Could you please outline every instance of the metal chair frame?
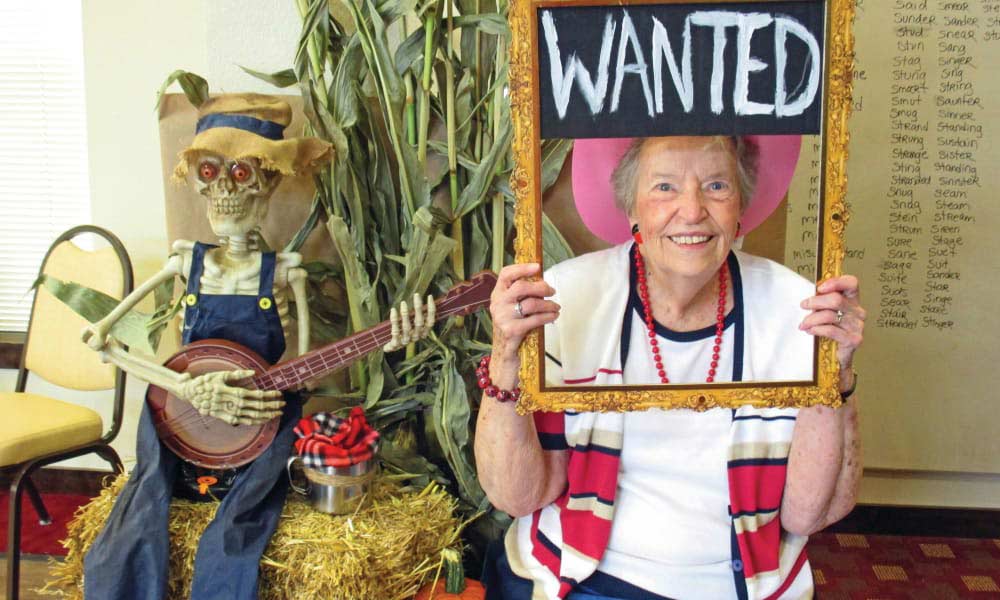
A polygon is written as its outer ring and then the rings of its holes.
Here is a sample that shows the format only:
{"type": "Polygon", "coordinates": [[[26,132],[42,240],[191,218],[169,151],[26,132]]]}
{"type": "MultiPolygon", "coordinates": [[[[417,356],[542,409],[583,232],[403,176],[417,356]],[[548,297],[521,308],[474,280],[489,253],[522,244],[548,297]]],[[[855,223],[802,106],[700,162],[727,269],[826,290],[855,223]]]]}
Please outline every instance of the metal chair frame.
{"type": "MultiPolygon", "coordinates": [[[[43,455],[18,464],[5,466],[4,470],[14,471],[10,484],[6,596],[8,600],[17,600],[19,596],[21,507],[22,496],[25,491],[40,518],[40,523],[44,525],[51,523],[51,518],[31,477],[34,471],[46,465],[87,454],[94,453],[111,464],[114,474],[121,474],[125,468],[118,454],[110,445],[120,431],[124,409],[126,374],[120,369],[116,369],[114,389],[114,401],[111,427],[96,441],[43,455]]],[[[134,282],[132,264],[124,246],[116,236],[107,230],[91,225],[81,225],[64,232],[50,246],[39,270],[41,276],[53,250],[62,243],[84,233],[96,234],[106,240],[114,250],[122,267],[123,281],[122,298],[132,291],[134,282]]],[[[29,372],[24,363],[34,319],[34,303],[38,300],[36,294],[32,309],[24,347],[22,351],[15,392],[20,393],[25,391],[29,372]]]]}

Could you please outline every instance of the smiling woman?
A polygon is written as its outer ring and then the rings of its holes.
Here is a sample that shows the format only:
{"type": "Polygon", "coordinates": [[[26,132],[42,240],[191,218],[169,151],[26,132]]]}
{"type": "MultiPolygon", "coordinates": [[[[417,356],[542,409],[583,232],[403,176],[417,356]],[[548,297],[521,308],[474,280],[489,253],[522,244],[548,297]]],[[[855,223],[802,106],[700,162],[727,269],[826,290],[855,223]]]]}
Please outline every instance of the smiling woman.
{"type": "Polygon", "coordinates": [[[521,518],[507,534],[504,554],[496,558],[487,588],[499,600],[534,596],[611,600],[638,598],[808,596],[813,586],[803,550],[806,535],[843,515],[853,506],[860,466],[857,457],[857,427],[853,405],[839,409],[758,408],[746,402],[731,408],[630,412],[574,411],[518,416],[506,401],[518,381],[518,346],[530,329],[545,326],[545,385],[584,397],[596,386],[646,386],[804,380],[811,376],[814,335],[837,340],[844,398],[853,391],[852,357],[860,342],[865,315],[857,300],[857,279],[838,277],[818,286],[780,264],[733,249],[739,233],[760,223],[784,198],[800,153],[797,136],[689,136],[607,140],[577,140],[574,150],[574,192],[578,207],[595,222],[621,221],[607,241],[623,243],[562,262],[545,270],[542,281],[533,281],[538,264],[505,266],[490,304],[494,322],[493,354],[480,374],[487,389],[479,415],[476,454],[484,489],[497,507],[521,518]],[[500,476],[511,457],[524,469],[523,477],[500,476]]]}
{"type": "MultiPolygon", "coordinates": [[[[813,251],[843,217],[839,208],[826,212],[824,185],[820,159],[800,158],[801,138],[840,124],[843,97],[823,98],[817,90],[829,88],[830,57],[821,63],[815,48],[833,48],[837,70],[850,66],[850,53],[836,46],[844,37],[823,37],[827,17],[839,23],[851,12],[843,0],[730,2],[634,2],[527,0],[513,5],[512,97],[518,137],[518,261],[502,270],[492,298],[493,352],[478,373],[484,393],[477,422],[476,455],[482,487],[495,506],[517,517],[495,554],[487,559],[486,583],[488,599],[553,598],[596,600],[811,597],[813,586],[804,537],[847,514],[855,500],[860,469],[852,358],[862,339],[865,315],[858,300],[858,280],[831,268],[818,284],[775,261],[740,251],[738,239],[778,210],[785,196],[803,201],[822,228],[813,233],[813,251]],[[573,197],[583,222],[613,247],[540,266],[537,178],[540,138],[573,137],[573,197]],[[815,45],[789,43],[788,14],[815,32],[815,45]],[[789,195],[800,161],[810,185],[789,195]],[[782,110],[801,98],[807,106],[791,120],[782,110]],[[653,109],[658,93],[672,97],[661,116],[653,109]],[[663,58],[672,65],[673,88],[663,80],[663,58]],[[556,54],[546,27],[559,28],[556,54]],[[690,112],[683,100],[688,89],[696,90],[690,112]],[[780,83],[800,81],[786,96],[780,83]]],[[[833,136],[826,157],[840,157],[844,138],[833,136]]]]}
{"type": "Polygon", "coordinates": [[[586,223],[600,225],[593,231],[617,247],[562,263],[546,271],[546,280],[557,290],[552,300],[560,306],[558,320],[545,330],[545,383],[552,389],[568,389],[579,386],[602,386],[808,380],[812,374],[813,338],[799,326],[808,313],[800,303],[814,294],[812,283],[777,263],[735,250],[738,237],[757,227],[784,199],[799,159],[800,139],[796,136],[685,136],[612,140],[577,140],[574,154],[573,189],[577,206],[586,223]],[[598,313],[606,325],[598,329],[583,324],[598,313]],[[578,278],[579,272],[591,273],[591,278],[578,278]]]}
{"type": "MultiPolygon", "coordinates": [[[[637,229],[645,243],[645,253],[654,288],[659,287],[667,294],[680,291],[676,286],[666,286],[662,278],[692,276],[696,277],[719,270],[739,231],[739,218],[745,203],[742,188],[750,188],[750,182],[741,183],[740,172],[755,172],[754,168],[740,169],[736,141],[730,138],[667,137],[663,138],[641,138],[635,141],[623,157],[613,175],[618,206],[629,216],[633,231],[637,229]]],[[[746,143],[739,143],[746,161],[752,161],[754,153],[746,143]]],[[[667,307],[662,305],[653,309],[654,314],[669,315],[667,307]]]]}

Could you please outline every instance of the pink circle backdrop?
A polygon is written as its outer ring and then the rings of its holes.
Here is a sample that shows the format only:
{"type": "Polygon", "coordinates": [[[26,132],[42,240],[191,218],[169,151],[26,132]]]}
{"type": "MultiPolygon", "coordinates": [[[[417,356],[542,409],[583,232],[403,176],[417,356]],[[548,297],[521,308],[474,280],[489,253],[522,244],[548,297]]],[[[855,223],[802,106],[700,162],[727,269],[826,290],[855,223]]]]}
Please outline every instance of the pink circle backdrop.
{"type": "MultiPolygon", "coordinates": [[[[631,238],[629,220],[615,205],[610,176],[634,138],[606,138],[602,139],[579,139],[574,142],[572,170],[572,188],[577,209],[586,226],[597,236],[612,244],[622,243],[631,238]]],[[[800,152],[801,135],[773,135],[769,136],[746,136],[759,147],[757,186],[752,199],[741,220],[743,236],[762,223],[774,211],[786,194],[795,171],[800,152]]]]}

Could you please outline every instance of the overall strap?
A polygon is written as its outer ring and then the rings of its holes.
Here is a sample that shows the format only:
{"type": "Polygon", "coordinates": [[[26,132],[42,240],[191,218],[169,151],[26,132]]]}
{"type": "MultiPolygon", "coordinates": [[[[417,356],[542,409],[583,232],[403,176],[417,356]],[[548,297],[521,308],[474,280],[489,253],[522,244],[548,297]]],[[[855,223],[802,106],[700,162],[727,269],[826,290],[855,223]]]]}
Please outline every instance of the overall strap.
{"type": "Polygon", "coordinates": [[[188,294],[198,295],[200,288],[200,281],[204,268],[204,257],[207,250],[217,246],[206,244],[196,241],[192,250],[191,267],[188,276],[186,292],[188,294]]]}
{"type": "Polygon", "coordinates": [[[276,263],[276,252],[270,252],[262,253],[262,259],[259,280],[258,298],[262,298],[266,297],[268,298],[272,297],[274,293],[274,279],[276,263]]]}

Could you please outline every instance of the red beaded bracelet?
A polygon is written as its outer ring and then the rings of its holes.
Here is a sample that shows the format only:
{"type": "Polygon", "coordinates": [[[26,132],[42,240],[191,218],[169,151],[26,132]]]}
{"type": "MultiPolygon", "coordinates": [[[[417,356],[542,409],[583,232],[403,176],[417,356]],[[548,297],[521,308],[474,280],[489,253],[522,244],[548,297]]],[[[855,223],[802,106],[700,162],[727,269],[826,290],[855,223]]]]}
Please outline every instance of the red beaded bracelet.
{"type": "Polygon", "coordinates": [[[502,390],[493,384],[489,374],[489,368],[491,357],[487,355],[482,358],[476,371],[477,381],[478,387],[484,391],[486,395],[500,402],[515,402],[520,399],[521,391],[520,387],[516,387],[512,390],[502,390]]]}

